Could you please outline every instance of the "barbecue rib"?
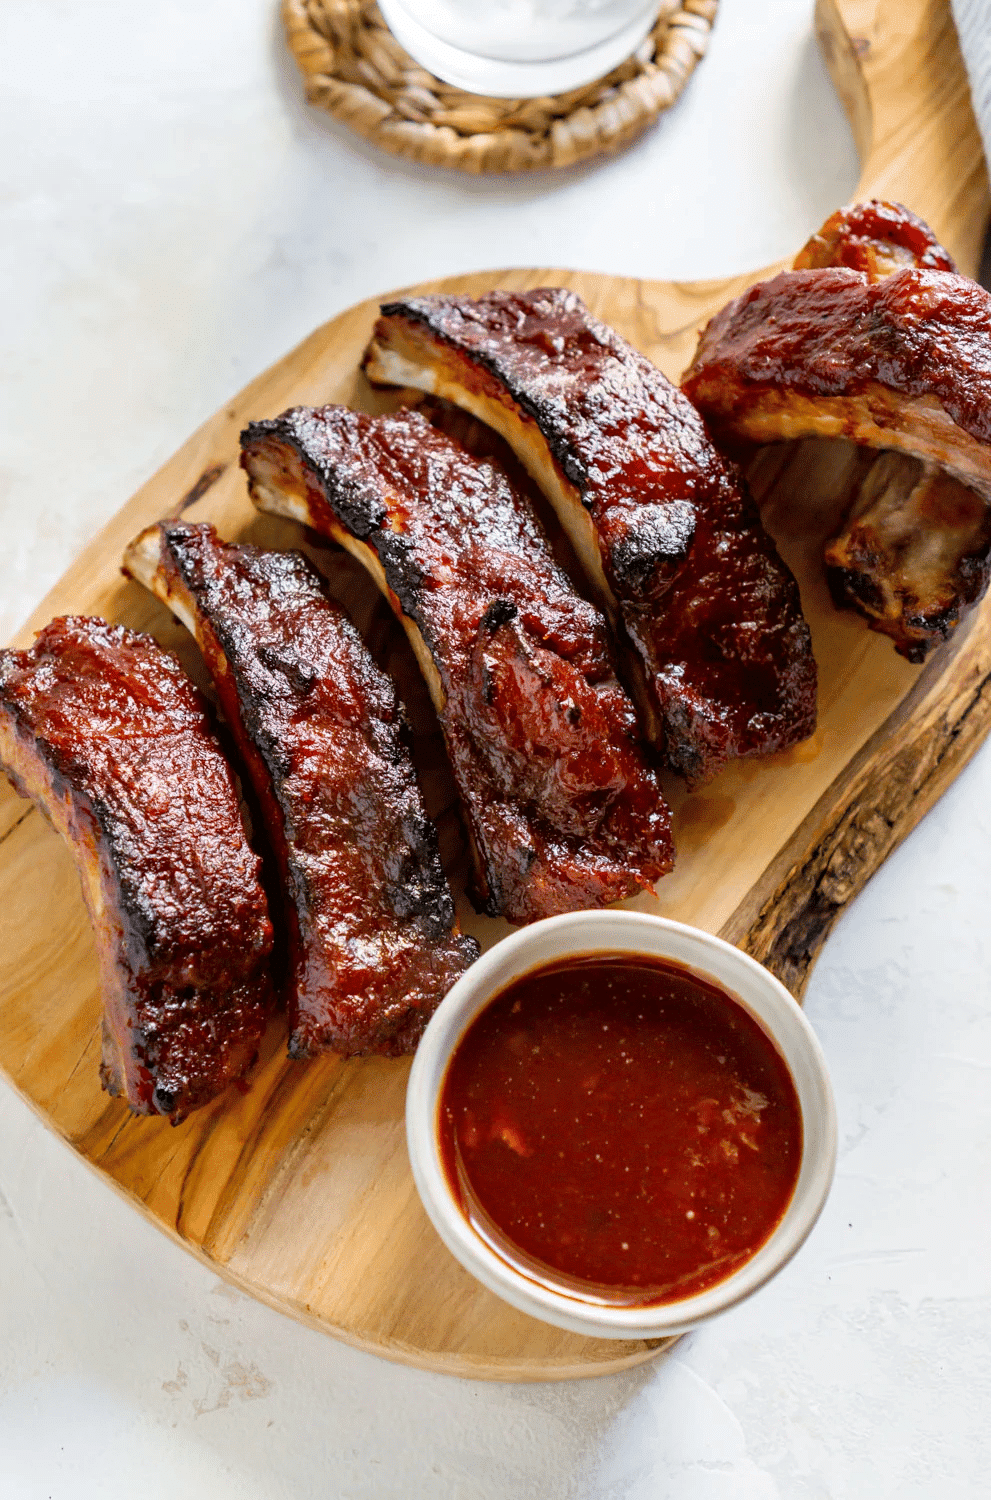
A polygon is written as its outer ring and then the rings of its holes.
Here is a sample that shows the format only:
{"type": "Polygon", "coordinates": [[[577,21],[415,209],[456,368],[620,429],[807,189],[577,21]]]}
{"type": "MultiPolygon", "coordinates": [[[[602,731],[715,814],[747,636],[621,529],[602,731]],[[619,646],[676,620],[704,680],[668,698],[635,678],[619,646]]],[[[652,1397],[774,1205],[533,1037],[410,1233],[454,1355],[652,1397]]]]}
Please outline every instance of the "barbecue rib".
{"type": "Polygon", "coordinates": [[[0,761],[17,790],[34,801],[73,850],[97,941],[104,1002],[102,1079],[110,1094],[123,1094],[135,1113],[166,1115],[175,1124],[243,1075],[253,1060],[269,1012],[271,927],[256,858],[246,839],[234,778],[211,731],[204,702],[175,661],[150,638],[96,619],[72,617],[53,620],[28,651],[0,651],[0,761]]]}
{"type": "Polygon", "coordinates": [[[636,742],[633,708],[615,678],[604,619],[575,592],[556,564],[529,504],[494,465],[472,457],[415,411],[377,418],[332,405],[319,410],[295,409],[272,421],[255,423],[242,435],[242,460],[258,508],[295,518],[343,545],[365,564],[403,623],[425,676],[444,732],[470,835],[479,894],[486,911],[521,923],[563,911],[603,905],[651,884],[672,865],[668,809],[636,742]]]}
{"type": "Polygon", "coordinates": [[[837,212],[798,255],[795,269],[758,285],[723,309],[706,327],[683,385],[720,441],[763,443],[802,437],[838,437],[890,452],[873,470],[836,536],[825,545],[827,572],[836,603],[856,608],[894,640],[898,651],[916,661],[947,635],[987,586],[991,541],[991,297],[980,286],[954,272],[953,262],[924,224],[898,205],[870,203],[837,212]]]}
{"type": "Polygon", "coordinates": [[[874,282],[907,266],[956,273],[956,265],[925,223],[901,205],[876,200],[838,209],[811,238],[795,258],[793,269],[798,270],[842,265],[863,272],[874,282]]]}
{"type": "Polygon", "coordinates": [[[810,735],[815,725],[816,671],[796,584],[777,554],[735,472],[717,453],[691,403],[646,359],[591,315],[577,296],[559,288],[520,294],[492,292],[476,299],[434,295],[385,304],[364,364],[372,381],[416,387],[448,399],[494,427],[509,443],[556,509],[603,608],[632,644],[630,676],[651,736],[670,766],[696,785],[713,776],[730,758],[775,752],[810,735]]]}
{"type": "Polygon", "coordinates": [[[327,1049],[346,1055],[398,1054],[412,1050],[443,994],[478,955],[477,943],[456,930],[454,905],[406,746],[402,712],[389,679],[379,671],[349,619],[328,598],[318,575],[302,554],[224,544],[210,525],[160,524],[143,532],[125,552],[124,569],[158,596],[194,634],[213,678],[223,710],[254,785],[282,879],[290,941],[290,1053],[299,1058],[327,1049]]]}

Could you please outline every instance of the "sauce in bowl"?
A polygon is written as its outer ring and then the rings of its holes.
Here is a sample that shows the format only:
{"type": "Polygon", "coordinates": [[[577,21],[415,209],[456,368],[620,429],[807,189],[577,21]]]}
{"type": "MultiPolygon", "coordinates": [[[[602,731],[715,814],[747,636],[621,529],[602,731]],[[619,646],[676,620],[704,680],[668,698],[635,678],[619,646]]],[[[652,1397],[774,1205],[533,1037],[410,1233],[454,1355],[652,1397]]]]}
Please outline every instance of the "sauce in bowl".
{"type": "Polygon", "coordinates": [[[615,1305],[662,1305],[694,1295],[728,1278],[757,1252],[782,1218],[798,1181],[803,1138],[801,1109],[789,1069],[765,1029],[730,994],[675,962],[626,953],[599,953],[572,957],[531,971],[509,984],[475,1017],[454,1050],[443,1081],[438,1114],[441,1156],[448,1182],[469,1223],[497,1254],[529,1278],[572,1296],[615,1305]]]}

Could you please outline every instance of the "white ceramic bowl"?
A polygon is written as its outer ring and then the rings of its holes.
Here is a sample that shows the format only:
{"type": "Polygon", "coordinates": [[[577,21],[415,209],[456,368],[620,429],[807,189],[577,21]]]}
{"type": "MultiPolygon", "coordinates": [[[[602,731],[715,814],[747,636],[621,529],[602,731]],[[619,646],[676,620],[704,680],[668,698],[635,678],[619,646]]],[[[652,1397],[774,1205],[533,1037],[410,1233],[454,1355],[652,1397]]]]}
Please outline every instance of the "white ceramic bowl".
{"type": "Polygon", "coordinates": [[[606,911],[557,916],[520,930],[491,949],[455,984],[432,1018],[419,1045],[410,1076],[406,1105],[407,1140],[414,1179],[429,1217],[452,1254],[487,1287],[521,1311],[565,1329],[592,1336],[634,1339],[680,1334],[747,1297],[777,1273],[797,1251],[813,1227],[827,1197],[835,1167],[837,1117],[822,1048],[801,1009],[782,984],[753,959],[718,938],[679,923],[639,913],[606,911]],[[440,1153],[438,1105],[449,1061],[464,1032],[487,1003],[514,980],[533,969],[571,956],[606,952],[645,955],[681,963],[736,998],[772,1038],[789,1069],[797,1091],[803,1121],[803,1147],[797,1186],[781,1221],[753,1257],[724,1281],[698,1294],[664,1305],[627,1307],[595,1304],[539,1284],[514,1268],[481,1239],[468,1222],[448,1182],[440,1153]]]}

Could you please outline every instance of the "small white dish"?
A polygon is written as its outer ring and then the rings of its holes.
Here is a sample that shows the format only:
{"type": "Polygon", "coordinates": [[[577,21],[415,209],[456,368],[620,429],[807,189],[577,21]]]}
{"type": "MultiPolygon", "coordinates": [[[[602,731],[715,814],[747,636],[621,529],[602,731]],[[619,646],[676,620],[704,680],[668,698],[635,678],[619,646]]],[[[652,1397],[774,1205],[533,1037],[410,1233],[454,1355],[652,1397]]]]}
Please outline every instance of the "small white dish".
{"type": "Polygon", "coordinates": [[[835,1168],[837,1131],[834,1100],[822,1048],[800,1007],[782,984],[753,959],[720,939],[680,923],[640,913],[603,911],[562,915],[526,927],[494,946],[455,984],[430,1021],[414,1058],[406,1099],[407,1140],[414,1179],[428,1215],[451,1253],[485,1286],[524,1313],[576,1333],[623,1339],[656,1338],[683,1333],[754,1293],[791,1259],[811,1231],[827,1198],[835,1168]],[[505,1261],[469,1224],[448,1182],[440,1150],[439,1103],[448,1064],[465,1031],[487,1004],[513,981],[536,968],[579,954],[633,954],[670,960],[695,972],[734,997],[770,1035],[791,1073],[802,1112],[803,1144],[797,1185],[783,1217],[754,1256],[724,1281],[690,1297],[656,1306],[601,1305],[538,1283],[505,1261]]]}
{"type": "MultiPolygon", "coordinates": [[[[416,12],[424,8],[408,0],[379,0],[379,8],[393,35],[418,63],[443,81],[478,95],[497,98],[525,98],[551,96],[579,88],[601,78],[632,56],[649,32],[660,10],[660,0],[643,0],[631,17],[610,28],[606,18],[606,35],[575,51],[555,52],[554,46],[526,47],[526,41],[535,29],[517,26],[510,34],[502,56],[457,44],[427,26],[416,12]]],[[[562,47],[570,46],[568,26],[562,29],[562,47]]]]}

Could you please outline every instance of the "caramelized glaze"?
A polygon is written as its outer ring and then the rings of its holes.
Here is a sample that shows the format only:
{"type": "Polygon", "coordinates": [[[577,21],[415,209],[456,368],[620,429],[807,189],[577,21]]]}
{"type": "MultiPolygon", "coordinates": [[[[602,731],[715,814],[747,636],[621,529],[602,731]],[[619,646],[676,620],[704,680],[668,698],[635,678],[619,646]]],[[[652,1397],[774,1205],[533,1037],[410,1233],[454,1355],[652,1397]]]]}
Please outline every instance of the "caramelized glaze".
{"type": "Polygon", "coordinates": [[[369,567],[409,632],[440,718],[471,836],[479,893],[486,910],[523,922],[562,911],[602,905],[653,883],[672,863],[668,812],[655,777],[637,744],[634,710],[616,678],[604,619],[575,590],[557,565],[529,505],[493,464],[474,458],[414,411],[376,418],[341,407],[291,411],[272,422],[252,424],[243,437],[243,459],[256,505],[298,518],[349,546],[369,567]]]}
{"type": "Polygon", "coordinates": [[[577,296],[558,288],[520,294],[493,292],[476,299],[436,295],[385,304],[365,361],[370,378],[415,384],[454,401],[495,426],[513,447],[553,503],[606,610],[625,630],[651,733],[671,766],[696,784],[708,779],[730,758],[774,752],[809,735],[815,723],[815,667],[796,585],[765,532],[737,474],[715,450],[694,407],[649,361],[591,315],[577,296]]]}
{"type": "Polygon", "coordinates": [[[874,202],[837,211],[799,254],[794,269],[757,286],[718,313],[705,330],[683,385],[721,440],[764,442],[811,436],[846,438],[886,452],[845,503],[847,514],[823,551],[830,585],[836,603],[859,610],[875,628],[890,635],[901,653],[918,662],[949,634],[987,586],[991,540],[991,298],[979,285],[956,274],[952,260],[924,223],[899,205],[874,202]]]}
{"type": "Polygon", "coordinates": [[[211,730],[205,704],[176,661],[150,638],[97,619],[71,617],[53,620],[29,651],[0,651],[0,759],[17,789],[35,800],[74,851],[97,939],[105,1007],[102,1079],[111,1094],[123,1093],[134,1112],[166,1114],[175,1124],[244,1074],[254,1057],[270,1005],[268,959],[273,937],[256,856],[247,843],[234,777],[211,730]]]}
{"type": "Polygon", "coordinates": [[[955,273],[957,268],[949,254],[939,243],[927,224],[901,205],[878,200],[872,200],[838,209],[811,238],[795,258],[795,270],[842,265],[863,272],[873,282],[906,266],[914,266],[955,273]]]}
{"type": "Polygon", "coordinates": [[[406,742],[404,717],[391,682],[375,665],[355,628],[327,595],[320,578],[302,554],[224,544],[209,525],[162,524],[146,533],[129,549],[125,566],[189,619],[215,682],[222,707],[253,781],[281,873],[291,943],[290,1052],[297,1057],[328,1049],[347,1055],[410,1052],[443,995],[478,954],[477,943],[456,931],[454,904],[440,861],[435,828],[427,817],[406,742]],[[151,571],[140,559],[150,551],[151,571]]]}
{"type": "MultiPolygon", "coordinates": [[[[864,273],[842,266],[785,272],[750,289],[715,316],[704,333],[683,387],[718,431],[737,429],[737,414],[749,404],[758,404],[764,391],[792,391],[816,398],[866,395],[876,384],[902,397],[935,398],[963,433],[982,445],[991,443],[991,296],[975,282],[949,272],[909,267],[874,282],[864,273]]],[[[991,485],[991,454],[983,456],[983,477],[991,485]]],[[[852,422],[842,435],[857,438],[852,422]]]]}

